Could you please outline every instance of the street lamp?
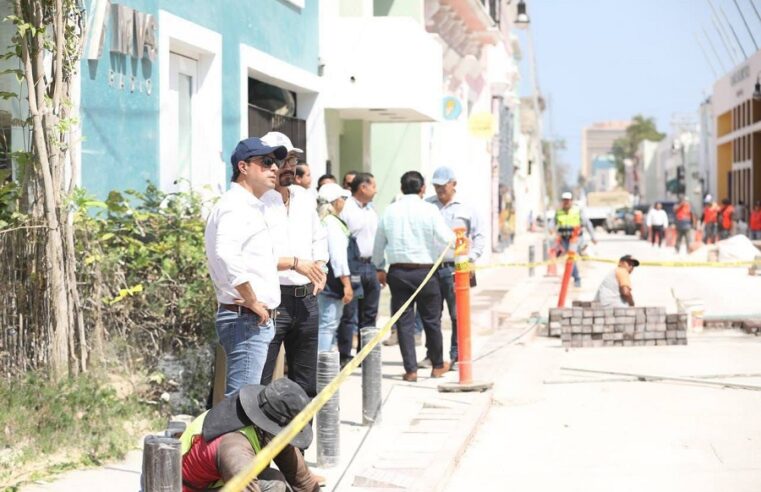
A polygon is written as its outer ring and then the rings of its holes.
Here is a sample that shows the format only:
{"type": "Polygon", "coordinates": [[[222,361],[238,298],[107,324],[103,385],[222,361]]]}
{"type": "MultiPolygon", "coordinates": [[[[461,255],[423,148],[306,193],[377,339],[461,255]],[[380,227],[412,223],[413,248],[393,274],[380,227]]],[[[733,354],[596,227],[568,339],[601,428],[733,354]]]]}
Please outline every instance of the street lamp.
{"type": "Polygon", "coordinates": [[[529,15],[528,17],[526,10],[526,5],[524,0],[520,0],[517,6],[517,14],[515,24],[519,26],[524,26],[530,23],[529,15]]]}

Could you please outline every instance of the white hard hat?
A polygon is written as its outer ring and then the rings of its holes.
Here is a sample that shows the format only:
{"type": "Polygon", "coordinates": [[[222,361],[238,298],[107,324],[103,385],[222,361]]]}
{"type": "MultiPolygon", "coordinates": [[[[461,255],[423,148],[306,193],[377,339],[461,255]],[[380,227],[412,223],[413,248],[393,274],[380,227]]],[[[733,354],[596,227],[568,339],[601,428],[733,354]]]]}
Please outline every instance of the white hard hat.
{"type": "Polygon", "coordinates": [[[304,152],[302,149],[294,147],[290,139],[284,134],[280,132],[271,131],[264,135],[261,139],[266,145],[273,146],[284,146],[289,153],[292,152],[303,154],[304,152]]]}
{"type": "Polygon", "coordinates": [[[561,199],[564,200],[572,200],[573,198],[573,196],[571,192],[564,192],[563,194],[562,192],[561,199]]]}

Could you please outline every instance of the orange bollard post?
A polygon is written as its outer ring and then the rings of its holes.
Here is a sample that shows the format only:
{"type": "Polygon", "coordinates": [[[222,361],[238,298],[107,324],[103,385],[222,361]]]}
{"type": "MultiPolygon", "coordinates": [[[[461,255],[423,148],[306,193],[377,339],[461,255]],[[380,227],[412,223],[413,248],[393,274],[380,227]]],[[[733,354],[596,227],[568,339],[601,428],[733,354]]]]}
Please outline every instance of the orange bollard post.
{"type": "Polygon", "coordinates": [[[570,238],[568,251],[566,252],[567,256],[565,267],[561,283],[561,287],[557,307],[561,308],[565,306],[565,302],[569,283],[575,259],[575,252],[572,250],[575,243],[579,232],[579,228],[575,227],[570,238]]]}
{"type": "Polygon", "coordinates": [[[557,245],[553,244],[549,250],[549,262],[547,266],[547,270],[545,276],[548,277],[557,277],[557,262],[556,264],[557,256],[557,245]]]}
{"type": "Polygon", "coordinates": [[[473,381],[471,345],[470,280],[471,269],[468,254],[469,247],[465,228],[455,228],[456,239],[455,246],[455,262],[454,285],[456,301],[458,353],[458,361],[459,381],[455,383],[443,383],[438,386],[439,392],[461,392],[484,391],[492,387],[494,383],[473,381]]]}

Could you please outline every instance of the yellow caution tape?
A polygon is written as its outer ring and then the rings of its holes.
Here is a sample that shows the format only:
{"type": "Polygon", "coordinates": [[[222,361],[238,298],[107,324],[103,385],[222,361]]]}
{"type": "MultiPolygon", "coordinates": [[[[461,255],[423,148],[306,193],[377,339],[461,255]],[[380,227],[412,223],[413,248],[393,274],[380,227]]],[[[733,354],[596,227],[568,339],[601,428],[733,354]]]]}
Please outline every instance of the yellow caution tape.
{"type": "MultiPolygon", "coordinates": [[[[660,261],[640,260],[640,266],[659,267],[694,267],[717,268],[734,268],[755,266],[761,269],[761,259],[757,259],[750,261],[714,262],[688,261],[660,261]]],[[[566,263],[567,254],[553,259],[535,262],[506,262],[485,264],[471,265],[469,270],[483,270],[499,268],[533,268],[545,266],[552,264],[566,263]]],[[[619,258],[608,258],[584,256],[578,256],[579,261],[618,264],[619,258]]]]}
{"type": "Polygon", "coordinates": [[[434,274],[443,260],[444,256],[451,247],[451,242],[440,255],[420,285],[401,307],[397,310],[379,332],[339,373],[297,416],[256,455],[248,468],[238,474],[225,484],[221,491],[226,492],[240,492],[266,468],[269,464],[315,416],[320,409],[329,401],[343,383],[390,330],[434,274]]]}

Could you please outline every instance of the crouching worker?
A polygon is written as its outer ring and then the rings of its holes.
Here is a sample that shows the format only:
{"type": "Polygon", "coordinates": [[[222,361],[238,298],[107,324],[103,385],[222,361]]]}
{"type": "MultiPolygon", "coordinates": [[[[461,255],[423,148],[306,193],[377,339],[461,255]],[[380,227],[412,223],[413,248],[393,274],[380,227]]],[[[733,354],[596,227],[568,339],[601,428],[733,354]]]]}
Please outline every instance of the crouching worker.
{"type": "MultiPolygon", "coordinates": [[[[299,413],[310,401],[301,386],[286,378],[281,378],[267,385],[246,385],[195,419],[181,436],[183,492],[205,491],[220,488],[235,475],[249,467],[255,455],[299,413]]],[[[283,492],[292,490],[296,492],[313,492],[319,490],[318,478],[309,471],[301,451],[312,443],[312,428],[307,425],[274,459],[279,471],[272,468],[265,469],[245,490],[251,492],[283,492]]]]}
{"type": "Polygon", "coordinates": [[[641,263],[630,255],[621,256],[617,267],[607,275],[601,284],[597,292],[595,300],[600,303],[603,308],[627,307],[635,305],[632,293],[632,285],[630,276],[634,268],[641,263]]]}

